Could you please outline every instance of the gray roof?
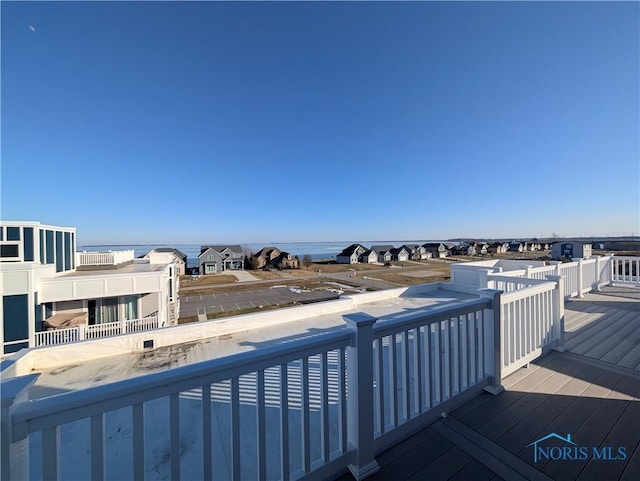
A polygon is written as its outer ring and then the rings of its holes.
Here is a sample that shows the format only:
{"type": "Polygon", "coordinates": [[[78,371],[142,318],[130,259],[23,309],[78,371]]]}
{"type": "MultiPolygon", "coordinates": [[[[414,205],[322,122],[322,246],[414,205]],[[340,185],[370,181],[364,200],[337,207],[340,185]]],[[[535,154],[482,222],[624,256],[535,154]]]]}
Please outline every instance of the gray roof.
{"type": "Polygon", "coordinates": [[[179,250],[174,248],[164,247],[159,247],[161,248],[156,248],[149,252],[149,253],[154,251],[157,252],[169,253],[173,253],[179,258],[183,260],[187,260],[187,255],[182,252],[179,250]]]}
{"type": "Polygon", "coordinates": [[[220,253],[226,249],[229,249],[234,252],[238,253],[242,253],[244,252],[243,248],[239,245],[205,245],[201,246],[201,254],[207,250],[207,249],[211,249],[219,253],[220,253]]]}
{"type": "Polygon", "coordinates": [[[360,244],[353,244],[345,248],[340,254],[339,252],[338,256],[343,257],[349,257],[359,248],[363,248],[361,249],[366,250],[366,248],[360,244]]]}
{"type": "Polygon", "coordinates": [[[392,245],[375,245],[377,246],[372,246],[371,249],[372,250],[378,254],[384,253],[386,252],[390,252],[395,247],[392,245]]]}

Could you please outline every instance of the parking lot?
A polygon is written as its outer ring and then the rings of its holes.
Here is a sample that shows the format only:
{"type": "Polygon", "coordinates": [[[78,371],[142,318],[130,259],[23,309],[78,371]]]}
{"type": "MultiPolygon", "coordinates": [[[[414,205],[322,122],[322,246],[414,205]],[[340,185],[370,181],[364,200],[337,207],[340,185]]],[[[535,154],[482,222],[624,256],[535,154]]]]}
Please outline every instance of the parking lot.
{"type": "Polygon", "coordinates": [[[275,305],[289,304],[295,301],[301,303],[308,303],[334,299],[338,298],[341,292],[337,289],[333,292],[326,290],[314,290],[308,291],[290,286],[278,286],[269,288],[241,291],[180,297],[180,317],[188,317],[200,314],[207,314],[232,311],[249,308],[265,307],[275,305]]]}

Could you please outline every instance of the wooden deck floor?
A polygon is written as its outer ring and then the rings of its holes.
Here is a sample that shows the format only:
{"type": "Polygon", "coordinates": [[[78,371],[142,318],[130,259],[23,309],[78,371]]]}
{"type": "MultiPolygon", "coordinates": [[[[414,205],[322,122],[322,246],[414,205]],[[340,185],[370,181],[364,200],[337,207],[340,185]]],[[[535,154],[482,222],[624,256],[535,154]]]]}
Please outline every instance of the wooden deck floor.
{"type": "Polygon", "coordinates": [[[601,293],[595,294],[587,294],[584,299],[575,299],[565,303],[565,349],[569,352],[616,365],[622,368],[635,370],[640,372],[640,289],[634,289],[615,287],[604,287],[601,293]]]}
{"type": "MultiPolygon", "coordinates": [[[[484,393],[452,412],[448,416],[377,456],[381,470],[368,479],[372,481],[401,480],[565,480],[640,480],[640,372],[635,358],[640,340],[636,338],[640,313],[640,291],[631,292],[622,297],[612,288],[602,293],[567,303],[568,331],[566,341],[572,348],[567,352],[551,352],[525,368],[518,370],[503,381],[506,391],[497,396],[484,393]],[[585,460],[545,460],[534,462],[534,448],[529,444],[551,433],[568,436],[579,446],[588,448],[590,456],[585,460]],[[598,460],[591,456],[593,446],[600,448],[608,446],[625,448],[626,458],[621,460],[598,460]],[[585,332],[598,337],[593,342],[585,332]],[[601,328],[596,321],[604,322],[607,328],[601,328]]],[[[544,446],[569,446],[550,439],[544,446]]],[[[352,480],[351,474],[342,476],[341,481],[352,480]]]]}

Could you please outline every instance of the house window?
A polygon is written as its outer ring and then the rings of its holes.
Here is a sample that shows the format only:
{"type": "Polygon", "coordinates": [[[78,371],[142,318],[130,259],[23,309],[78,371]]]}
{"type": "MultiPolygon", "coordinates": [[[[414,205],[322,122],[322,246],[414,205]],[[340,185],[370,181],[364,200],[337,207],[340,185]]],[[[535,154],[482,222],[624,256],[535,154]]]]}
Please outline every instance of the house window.
{"type": "MultiPolygon", "coordinates": [[[[28,339],[28,321],[29,317],[28,308],[28,294],[21,295],[12,295],[3,297],[3,317],[4,321],[3,325],[4,343],[15,341],[24,340],[28,339]]],[[[11,346],[5,346],[4,352],[14,352],[19,349],[11,350],[11,346]]]]}
{"type": "Polygon", "coordinates": [[[43,264],[45,263],[45,243],[44,232],[43,230],[39,230],[39,239],[40,247],[39,245],[40,255],[40,263],[43,264]]]}
{"type": "Polygon", "coordinates": [[[24,228],[23,251],[23,261],[34,261],[34,235],[33,228],[24,228]]]}
{"type": "Polygon", "coordinates": [[[20,239],[20,228],[18,227],[7,227],[7,240],[14,241],[19,241],[20,239]]]}
{"type": "Polygon", "coordinates": [[[56,267],[56,272],[60,272],[63,271],[63,259],[64,261],[63,252],[63,233],[60,231],[56,231],[56,244],[55,242],[56,257],[55,261],[56,267]]]}
{"type": "Polygon", "coordinates": [[[52,264],[55,262],[54,249],[54,233],[50,230],[46,230],[46,264],[52,264]]]}
{"type": "Polygon", "coordinates": [[[16,242],[15,244],[4,244],[0,245],[0,257],[4,259],[12,259],[19,260],[19,246],[16,242]]]}
{"type": "Polygon", "coordinates": [[[124,307],[124,316],[126,320],[133,320],[138,318],[137,300],[137,296],[126,296],[121,299],[124,307]]]}
{"type": "Polygon", "coordinates": [[[64,270],[69,270],[72,268],[71,261],[73,256],[73,252],[71,242],[71,233],[65,231],[64,236],[64,246],[65,250],[64,265],[64,270]]]}

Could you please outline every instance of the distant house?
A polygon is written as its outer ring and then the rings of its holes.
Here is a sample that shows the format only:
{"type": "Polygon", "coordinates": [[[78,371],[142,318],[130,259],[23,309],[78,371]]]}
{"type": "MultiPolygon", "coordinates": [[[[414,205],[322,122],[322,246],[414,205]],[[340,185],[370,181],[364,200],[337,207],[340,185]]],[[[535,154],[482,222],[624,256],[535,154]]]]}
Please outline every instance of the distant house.
{"type": "Polygon", "coordinates": [[[429,252],[422,246],[418,244],[406,244],[401,246],[409,251],[410,259],[417,260],[423,260],[430,259],[433,255],[429,252]]]}
{"type": "Polygon", "coordinates": [[[367,249],[360,244],[352,244],[346,248],[340,253],[336,257],[337,263],[350,264],[355,264],[359,262],[359,258],[367,249]]]}
{"type": "Polygon", "coordinates": [[[362,253],[359,257],[359,262],[364,263],[377,263],[378,261],[378,256],[376,252],[370,249],[362,253]]]}
{"type": "Polygon", "coordinates": [[[282,251],[278,260],[278,268],[283,269],[298,269],[300,266],[300,261],[298,256],[282,251]]]}
{"type": "Polygon", "coordinates": [[[265,247],[251,257],[251,264],[254,269],[260,269],[265,268],[286,269],[299,268],[299,260],[297,256],[294,256],[289,253],[282,251],[275,247],[265,247]]]}
{"type": "Polygon", "coordinates": [[[140,257],[150,259],[152,264],[160,262],[165,263],[175,262],[177,275],[181,276],[186,274],[187,262],[187,255],[175,248],[156,248],[140,257]],[[157,262],[153,261],[157,259],[157,262]]]}
{"type": "Polygon", "coordinates": [[[410,255],[410,251],[403,246],[402,247],[396,248],[391,249],[391,251],[392,259],[396,261],[405,261],[409,260],[410,255]]]}
{"type": "Polygon", "coordinates": [[[391,251],[395,247],[392,245],[375,245],[370,248],[378,255],[378,263],[384,263],[392,261],[392,255],[391,251]]]}
{"type": "Polygon", "coordinates": [[[488,254],[489,244],[485,242],[476,242],[475,244],[474,242],[475,255],[484,255],[488,254]]]}
{"type": "Polygon", "coordinates": [[[508,251],[509,247],[508,243],[497,242],[493,242],[488,246],[487,251],[488,253],[493,254],[502,254],[508,251]]]}
{"type": "Polygon", "coordinates": [[[512,252],[523,252],[525,249],[523,243],[517,242],[510,242],[509,245],[509,251],[512,252]]]}
{"type": "Polygon", "coordinates": [[[252,267],[255,269],[260,269],[266,267],[280,269],[295,269],[299,268],[299,258],[287,252],[282,251],[275,247],[265,247],[252,256],[251,261],[252,267]]]}
{"type": "Polygon", "coordinates": [[[208,246],[201,246],[201,252],[198,258],[199,274],[204,275],[221,273],[228,270],[244,270],[244,251],[240,245],[210,245],[208,246]]]}
{"type": "Polygon", "coordinates": [[[475,245],[466,243],[463,242],[455,246],[451,250],[452,255],[464,256],[472,256],[476,254],[475,245]]]}
{"type": "Polygon", "coordinates": [[[433,258],[447,258],[450,254],[450,249],[443,243],[426,243],[421,246],[428,252],[431,253],[433,258]]]}
{"type": "Polygon", "coordinates": [[[592,254],[592,244],[588,243],[568,241],[563,241],[552,244],[551,249],[551,257],[556,260],[577,258],[590,259],[592,254]]]}

